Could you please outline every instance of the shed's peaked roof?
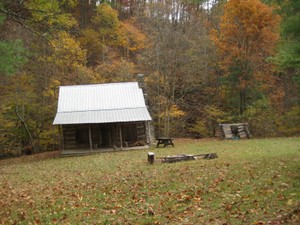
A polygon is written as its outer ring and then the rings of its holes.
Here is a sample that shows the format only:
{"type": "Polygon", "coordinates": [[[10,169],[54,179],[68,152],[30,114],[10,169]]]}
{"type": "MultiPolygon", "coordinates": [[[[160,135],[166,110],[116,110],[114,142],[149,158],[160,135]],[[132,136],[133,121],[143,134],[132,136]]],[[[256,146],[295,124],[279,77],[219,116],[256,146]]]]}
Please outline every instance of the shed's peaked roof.
{"type": "Polygon", "coordinates": [[[143,93],[139,87],[137,82],[129,82],[127,83],[119,83],[105,84],[89,85],[61,86],[59,90],[58,108],[56,116],[53,124],[73,124],[96,123],[126,122],[141,121],[149,121],[151,118],[145,104],[143,93]]]}

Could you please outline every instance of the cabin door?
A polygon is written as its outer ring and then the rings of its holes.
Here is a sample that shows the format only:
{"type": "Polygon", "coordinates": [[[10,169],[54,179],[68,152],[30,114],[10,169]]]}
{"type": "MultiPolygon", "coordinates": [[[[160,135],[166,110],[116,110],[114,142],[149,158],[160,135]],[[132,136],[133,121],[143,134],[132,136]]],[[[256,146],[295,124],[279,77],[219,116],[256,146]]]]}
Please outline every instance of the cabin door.
{"type": "Polygon", "coordinates": [[[99,129],[100,134],[99,134],[101,138],[101,147],[104,148],[109,148],[113,147],[112,140],[112,126],[110,125],[102,125],[99,129]]]}

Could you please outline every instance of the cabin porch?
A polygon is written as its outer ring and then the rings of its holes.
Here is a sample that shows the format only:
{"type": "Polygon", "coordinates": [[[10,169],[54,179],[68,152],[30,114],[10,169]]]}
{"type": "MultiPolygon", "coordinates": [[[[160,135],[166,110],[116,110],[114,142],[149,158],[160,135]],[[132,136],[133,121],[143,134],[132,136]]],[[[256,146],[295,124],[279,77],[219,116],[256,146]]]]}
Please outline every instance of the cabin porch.
{"type": "Polygon", "coordinates": [[[148,146],[149,142],[146,134],[146,130],[147,122],[130,122],[126,123],[122,123],[116,123],[94,124],[82,124],[64,125],[60,127],[62,137],[61,144],[62,154],[74,153],[85,154],[108,151],[117,150],[136,149],[140,147],[148,146]]]}

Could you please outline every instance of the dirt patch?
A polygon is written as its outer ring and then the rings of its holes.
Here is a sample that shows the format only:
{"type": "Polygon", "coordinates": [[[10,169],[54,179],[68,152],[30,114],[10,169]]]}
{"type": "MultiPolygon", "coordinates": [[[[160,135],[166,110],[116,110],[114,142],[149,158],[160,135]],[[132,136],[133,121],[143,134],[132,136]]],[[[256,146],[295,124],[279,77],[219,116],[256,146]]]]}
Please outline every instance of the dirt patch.
{"type": "Polygon", "coordinates": [[[55,158],[60,156],[60,151],[51,151],[49,152],[45,152],[32,155],[24,155],[19,157],[7,159],[4,159],[0,160],[0,164],[3,165],[18,164],[22,163],[26,163],[30,162],[43,160],[51,158],[55,158]]]}

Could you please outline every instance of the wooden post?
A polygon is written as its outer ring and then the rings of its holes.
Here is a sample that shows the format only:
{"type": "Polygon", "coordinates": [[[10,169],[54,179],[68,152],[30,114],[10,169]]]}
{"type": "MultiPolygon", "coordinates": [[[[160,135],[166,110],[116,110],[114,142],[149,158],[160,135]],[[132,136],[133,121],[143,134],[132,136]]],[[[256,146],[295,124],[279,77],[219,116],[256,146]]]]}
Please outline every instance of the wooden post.
{"type": "Polygon", "coordinates": [[[122,127],[123,126],[119,125],[119,129],[120,141],[120,146],[122,151],[123,149],[122,143],[123,142],[122,138],[123,140],[122,135],[122,127]]]}
{"type": "Polygon", "coordinates": [[[90,149],[91,153],[93,151],[92,142],[91,129],[91,124],[89,124],[89,139],[90,149]]]}
{"type": "Polygon", "coordinates": [[[99,148],[103,147],[102,146],[102,132],[100,124],[98,127],[99,133],[99,148]]]}
{"type": "Polygon", "coordinates": [[[64,135],[62,125],[59,125],[59,137],[60,147],[60,151],[61,153],[64,149],[64,135]]]}
{"type": "Polygon", "coordinates": [[[108,143],[109,148],[113,146],[112,141],[112,135],[111,137],[112,133],[111,135],[112,131],[111,133],[112,128],[110,125],[106,131],[108,134],[108,141],[109,145],[108,143]]]}
{"type": "Polygon", "coordinates": [[[148,120],[146,123],[145,121],[145,126],[146,130],[145,128],[146,132],[146,141],[150,148],[151,144],[151,129],[150,131],[151,128],[150,123],[148,120]]]}
{"type": "Polygon", "coordinates": [[[153,164],[155,159],[155,156],[153,152],[148,152],[148,163],[153,164]]]}

